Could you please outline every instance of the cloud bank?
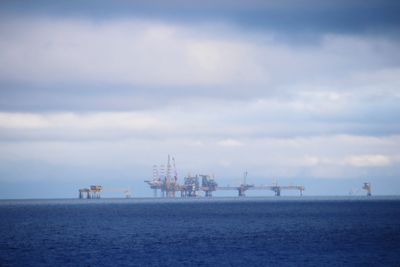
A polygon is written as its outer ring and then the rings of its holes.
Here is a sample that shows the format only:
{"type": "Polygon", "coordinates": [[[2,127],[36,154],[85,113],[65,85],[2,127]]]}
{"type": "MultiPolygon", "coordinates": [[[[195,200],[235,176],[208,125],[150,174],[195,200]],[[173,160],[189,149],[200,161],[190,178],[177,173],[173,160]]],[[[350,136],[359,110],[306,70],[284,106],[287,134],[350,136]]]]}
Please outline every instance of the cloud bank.
{"type": "Polygon", "coordinates": [[[63,3],[64,12],[49,1],[41,11],[35,4],[25,8],[6,0],[0,20],[0,155],[2,162],[0,181],[4,183],[37,179],[63,181],[68,180],[55,170],[79,169],[83,174],[73,173],[84,182],[89,180],[84,177],[115,173],[127,180],[126,172],[139,174],[132,180],[139,182],[150,173],[152,164],[171,152],[179,160],[183,173],[191,171],[212,172],[229,182],[245,170],[260,179],[283,177],[297,179],[355,179],[374,176],[393,179],[399,175],[400,97],[400,44],[397,27],[400,23],[392,13],[400,8],[396,2],[356,1],[333,3],[321,3],[317,1],[302,1],[304,8],[293,2],[238,1],[233,4],[223,1],[213,4],[207,1],[182,5],[182,1],[125,2],[125,9],[112,9],[108,3],[101,1],[91,14],[90,4],[77,9],[76,5],[63,3]],[[31,176],[37,165],[45,172],[31,176]]]}

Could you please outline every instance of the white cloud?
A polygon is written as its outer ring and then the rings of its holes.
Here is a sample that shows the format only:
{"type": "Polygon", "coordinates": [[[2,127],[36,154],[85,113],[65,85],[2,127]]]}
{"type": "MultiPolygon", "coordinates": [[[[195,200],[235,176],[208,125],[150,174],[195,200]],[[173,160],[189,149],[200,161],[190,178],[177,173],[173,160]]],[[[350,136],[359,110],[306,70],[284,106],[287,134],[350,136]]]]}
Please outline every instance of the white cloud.
{"type": "Polygon", "coordinates": [[[141,180],[137,173],[151,176],[151,168],[154,163],[163,162],[167,154],[172,154],[177,161],[180,177],[189,172],[195,173],[199,172],[214,173],[218,178],[234,181],[235,177],[240,177],[244,170],[248,170],[252,177],[261,178],[298,177],[319,178],[346,178],[372,176],[371,167],[380,167],[379,177],[398,175],[400,170],[393,163],[400,158],[400,136],[389,136],[375,137],[339,135],[285,138],[264,137],[262,138],[220,139],[219,135],[210,131],[206,134],[197,134],[194,128],[188,135],[180,133],[185,125],[173,125],[174,132],[166,135],[162,129],[150,129],[141,135],[141,130],[119,129],[115,132],[105,128],[97,128],[93,130],[75,128],[71,130],[63,127],[58,133],[48,129],[38,133],[42,139],[32,139],[35,133],[30,133],[25,129],[18,129],[12,135],[21,135],[24,131],[25,137],[16,142],[1,138],[0,147],[0,161],[9,166],[16,166],[32,162],[38,166],[55,166],[66,168],[84,167],[94,172],[111,169],[123,174],[132,173],[132,179],[141,180]],[[55,134],[49,137],[48,132],[55,134]]]}
{"type": "Polygon", "coordinates": [[[9,113],[1,112],[0,115],[0,128],[24,129],[32,129],[45,128],[50,126],[49,122],[45,119],[43,115],[39,114],[28,113],[9,113]]]}
{"type": "MultiPolygon", "coordinates": [[[[260,95],[292,88],[299,84],[310,87],[314,84],[329,84],[357,73],[364,85],[368,83],[363,77],[368,77],[368,73],[386,67],[386,73],[370,78],[378,82],[382,78],[386,81],[393,82],[392,70],[398,48],[397,42],[377,38],[331,35],[324,36],[319,44],[299,47],[274,40],[274,32],[265,33],[266,37],[241,32],[229,25],[213,28],[198,25],[184,26],[177,24],[168,24],[146,20],[112,20],[99,23],[74,19],[25,19],[7,21],[7,27],[0,27],[3,42],[0,42],[0,76],[1,80],[34,83],[55,83],[72,81],[76,83],[91,84],[106,83],[118,85],[123,84],[139,86],[189,86],[185,91],[190,90],[190,86],[212,86],[208,93],[212,95],[222,90],[231,92],[244,91],[260,95]],[[235,34],[216,37],[221,32],[235,32],[235,34]]],[[[331,91],[328,96],[332,100],[336,100],[339,95],[331,91]]],[[[394,89],[389,83],[384,86],[394,89]]]]}
{"type": "Polygon", "coordinates": [[[2,59],[0,66],[0,72],[2,79],[41,83],[64,81],[85,82],[104,82],[116,84],[155,85],[203,85],[230,84],[241,80],[261,82],[265,77],[254,75],[260,67],[254,62],[247,60],[248,56],[252,55],[252,45],[248,43],[233,42],[229,40],[199,38],[194,36],[191,29],[172,24],[168,25],[155,22],[134,20],[120,21],[112,21],[105,23],[93,23],[77,20],[41,20],[37,19],[32,21],[14,21],[9,28],[1,28],[2,37],[8,42],[0,42],[0,55],[2,59]],[[252,71],[242,71],[247,69],[252,71]]]}
{"type": "Polygon", "coordinates": [[[320,163],[320,159],[318,157],[312,156],[305,156],[303,160],[303,164],[306,166],[314,166],[319,164],[320,163]]]}
{"type": "Polygon", "coordinates": [[[239,141],[234,139],[223,139],[225,140],[220,140],[217,144],[221,146],[230,147],[235,147],[244,145],[239,141]]]}
{"type": "Polygon", "coordinates": [[[360,155],[350,156],[345,159],[345,163],[356,167],[384,167],[389,165],[393,162],[392,161],[388,156],[377,154],[373,154],[375,155],[360,155]]]}
{"type": "Polygon", "coordinates": [[[9,129],[41,129],[45,130],[64,129],[89,129],[109,129],[142,130],[152,128],[152,129],[165,127],[162,121],[154,116],[140,114],[133,112],[95,112],[82,114],[69,112],[69,113],[16,113],[12,113],[0,112],[0,128],[9,129]]]}
{"type": "MultiPolygon", "coordinates": [[[[132,185],[135,192],[142,187],[144,194],[151,194],[150,189],[142,185],[144,179],[151,178],[153,164],[165,163],[167,154],[171,154],[175,157],[177,165],[179,178],[181,182],[187,173],[203,173],[214,174],[218,182],[222,185],[228,184],[235,185],[240,183],[243,171],[247,170],[249,174],[247,182],[257,184],[270,184],[275,180],[284,185],[283,178],[291,178],[294,184],[301,183],[303,178],[312,178],[321,180],[334,178],[339,179],[355,179],[363,177],[384,181],[390,179],[395,182],[400,173],[398,168],[393,164],[378,168],[358,167],[343,164],[343,159],[349,154],[361,155],[364,149],[373,151],[374,155],[378,155],[391,147],[392,151],[385,151],[390,158],[400,158],[398,153],[400,137],[383,137],[377,142],[370,142],[369,138],[352,136],[351,139],[358,139],[359,146],[349,147],[349,143],[342,143],[340,136],[286,139],[282,138],[270,138],[262,140],[252,140],[246,141],[246,146],[235,147],[235,153],[226,153],[227,148],[218,146],[209,140],[203,139],[203,146],[189,145],[190,139],[170,138],[165,140],[136,138],[107,141],[78,141],[74,142],[56,141],[30,141],[8,142],[4,140],[0,143],[0,161],[2,173],[10,173],[10,175],[2,175],[0,183],[17,182],[31,182],[50,179],[54,182],[77,181],[77,183],[89,184],[93,182],[112,183],[125,176],[124,184],[132,185]],[[305,157],[304,151],[309,152],[305,157]],[[330,162],[325,161],[330,158],[330,162]]],[[[314,187],[312,180],[308,180],[305,185],[307,189],[314,187]]],[[[375,187],[379,188],[383,184],[375,182],[375,187]]],[[[324,192],[329,192],[329,185],[324,192]]],[[[323,192],[317,190],[314,194],[323,192]]]]}
{"type": "MultiPolygon", "coordinates": [[[[0,112],[0,158],[12,161],[35,161],[72,166],[83,164],[96,168],[114,164],[127,171],[133,163],[144,173],[148,163],[170,153],[175,155],[184,170],[193,171],[198,169],[222,172],[227,177],[248,170],[255,176],[352,177],[364,175],[370,166],[385,168],[395,174],[400,173],[393,163],[398,156],[400,140],[397,113],[399,105],[399,93],[398,42],[372,37],[329,35],[310,45],[292,45],[274,38],[274,33],[267,33],[262,37],[243,32],[228,25],[205,29],[200,25],[181,25],[139,20],[111,20],[98,23],[81,20],[36,19],[14,20],[4,26],[0,26],[0,80],[5,83],[20,83],[29,87],[16,101],[23,107],[30,103],[29,93],[44,84],[48,91],[42,92],[43,100],[37,104],[53,103],[47,99],[48,93],[60,97],[52,85],[67,84],[62,93],[72,92],[72,103],[86,108],[85,96],[95,103],[101,97],[100,111],[78,112],[0,112]],[[102,104],[110,102],[117,107],[125,96],[150,107],[135,111],[119,112],[101,110],[102,104]],[[227,29],[233,33],[219,37],[218,33],[227,29]],[[68,88],[70,82],[75,85],[73,89],[68,88]]],[[[136,108],[128,101],[128,111],[136,108]]],[[[63,98],[56,104],[69,100],[63,98]]],[[[4,90],[3,95],[13,94],[4,90]]]]}

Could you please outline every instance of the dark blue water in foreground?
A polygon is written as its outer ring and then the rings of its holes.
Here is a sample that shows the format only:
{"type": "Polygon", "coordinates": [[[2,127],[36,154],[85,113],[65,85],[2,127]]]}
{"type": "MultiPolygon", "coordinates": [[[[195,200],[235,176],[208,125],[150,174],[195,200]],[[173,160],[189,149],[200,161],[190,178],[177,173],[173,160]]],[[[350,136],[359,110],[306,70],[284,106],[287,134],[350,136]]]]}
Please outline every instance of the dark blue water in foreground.
{"type": "Polygon", "coordinates": [[[186,201],[136,200],[78,200],[0,201],[0,266],[122,266],[126,265],[143,266],[155,265],[194,266],[198,265],[215,266],[271,266],[278,265],[301,266],[363,266],[400,266],[400,200],[395,198],[389,199],[286,199],[248,199],[244,201],[235,199],[223,199],[186,201]]]}

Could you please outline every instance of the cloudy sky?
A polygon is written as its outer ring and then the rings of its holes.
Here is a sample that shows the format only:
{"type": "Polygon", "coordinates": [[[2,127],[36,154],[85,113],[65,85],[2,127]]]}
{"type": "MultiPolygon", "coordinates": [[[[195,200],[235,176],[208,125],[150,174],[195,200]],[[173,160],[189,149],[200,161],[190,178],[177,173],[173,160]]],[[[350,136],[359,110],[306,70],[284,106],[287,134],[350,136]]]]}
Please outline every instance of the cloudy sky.
{"type": "MultiPolygon", "coordinates": [[[[180,180],[189,172],[214,174],[220,185],[238,184],[244,171],[248,171],[248,182],[256,184],[304,184],[307,195],[347,195],[351,189],[357,191],[365,180],[372,182],[375,194],[400,194],[400,15],[400,2],[371,0],[324,1],[304,0],[265,1],[253,0],[226,1],[142,0],[136,1],[120,1],[118,5],[103,1],[0,1],[0,198],[76,197],[78,188],[100,183],[107,188],[132,188],[134,196],[151,196],[152,192],[142,181],[152,177],[152,164],[165,164],[168,153],[175,156],[180,180]]],[[[271,192],[256,192],[257,195],[271,195],[271,192]]]]}

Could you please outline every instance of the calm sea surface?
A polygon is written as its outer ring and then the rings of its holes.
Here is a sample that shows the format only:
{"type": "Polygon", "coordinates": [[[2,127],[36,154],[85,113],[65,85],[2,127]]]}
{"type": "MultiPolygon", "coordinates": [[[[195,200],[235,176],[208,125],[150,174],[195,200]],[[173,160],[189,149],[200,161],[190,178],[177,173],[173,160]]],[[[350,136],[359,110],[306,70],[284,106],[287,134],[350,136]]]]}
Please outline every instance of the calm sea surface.
{"type": "Polygon", "coordinates": [[[304,198],[221,198],[188,200],[130,199],[70,200],[30,200],[0,201],[0,266],[183,266],[317,266],[400,266],[400,198],[304,198]]]}

